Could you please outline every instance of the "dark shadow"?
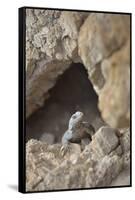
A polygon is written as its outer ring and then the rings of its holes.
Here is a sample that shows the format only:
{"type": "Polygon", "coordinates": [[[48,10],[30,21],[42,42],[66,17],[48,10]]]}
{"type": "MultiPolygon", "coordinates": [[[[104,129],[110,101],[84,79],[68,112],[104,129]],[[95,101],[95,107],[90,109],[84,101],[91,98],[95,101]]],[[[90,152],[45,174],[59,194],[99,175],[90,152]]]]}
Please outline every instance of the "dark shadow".
{"type": "Polygon", "coordinates": [[[16,191],[18,191],[18,185],[10,184],[9,183],[8,187],[13,190],[16,191]]]}
{"type": "MultiPolygon", "coordinates": [[[[48,135],[45,133],[52,134],[54,138],[55,136],[54,143],[60,142],[63,134],[67,129],[69,120],[72,114],[76,112],[76,111],[80,111],[84,113],[84,120],[88,121],[91,123],[101,116],[97,107],[98,98],[88,77],[87,71],[83,65],[79,63],[73,63],[59,78],[55,86],[49,91],[50,97],[49,99],[45,101],[45,105],[36,112],[27,120],[26,125],[26,136],[27,140],[31,138],[40,139],[41,135],[48,135]]],[[[98,124],[97,127],[98,129],[98,124]]]]}

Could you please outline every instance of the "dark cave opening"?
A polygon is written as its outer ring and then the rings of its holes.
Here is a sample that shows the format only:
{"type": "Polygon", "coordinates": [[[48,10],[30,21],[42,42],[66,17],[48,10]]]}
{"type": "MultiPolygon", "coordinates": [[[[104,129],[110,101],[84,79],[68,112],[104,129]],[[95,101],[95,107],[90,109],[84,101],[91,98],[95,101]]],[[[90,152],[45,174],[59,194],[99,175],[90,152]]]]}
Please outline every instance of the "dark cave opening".
{"type": "Polygon", "coordinates": [[[26,138],[27,140],[32,138],[37,139],[51,143],[49,144],[60,142],[62,136],[67,129],[69,120],[72,114],[76,112],[76,111],[80,111],[84,113],[84,120],[89,122],[93,124],[96,130],[103,124],[103,122],[100,116],[100,113],[97,107],[98,98],[88,77],[87,71],[83,65],[79,63],[72,63],[72,65],[58,78],[57,82],[53,88],[49,91],[50,97],[47,101],[46,99],[44,106],[34,113],[27,119],[26,124],[26,138]]]}

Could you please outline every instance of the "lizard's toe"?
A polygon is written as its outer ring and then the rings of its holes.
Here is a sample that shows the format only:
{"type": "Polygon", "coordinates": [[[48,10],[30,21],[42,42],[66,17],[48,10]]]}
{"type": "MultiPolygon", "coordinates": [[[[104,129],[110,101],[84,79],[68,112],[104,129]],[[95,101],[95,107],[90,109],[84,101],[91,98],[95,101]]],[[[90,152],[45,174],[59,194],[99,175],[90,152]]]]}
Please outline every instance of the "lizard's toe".
{"type": "Polygon", "coordinates": [[[70,152],[70,145],[68,144],[66,144],[62,146],[60,150],[60,154],[63,156],[68,152],[70,152]]]}

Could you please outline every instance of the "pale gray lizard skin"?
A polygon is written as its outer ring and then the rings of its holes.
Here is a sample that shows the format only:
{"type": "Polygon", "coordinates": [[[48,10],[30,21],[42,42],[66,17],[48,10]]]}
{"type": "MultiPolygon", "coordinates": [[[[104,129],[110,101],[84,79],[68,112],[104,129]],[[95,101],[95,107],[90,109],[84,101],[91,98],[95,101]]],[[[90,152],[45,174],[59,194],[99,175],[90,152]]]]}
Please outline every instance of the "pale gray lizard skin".
{"type": "Polygon", "coordinates": [[[84,116],[82,112],[77,111],[76,113],[72,115],[69,121],[69,124],[68,129],[64,134],[62,138],[62,145],[63,145],[61,149],[62,153],[62,154],[66,154],[65,153],[69,147],[69,144],[72,143],[77,143],[82,144],[80,143],[88,144],[92,140],[92,136],[95,132],[95,130],[93,126],[87,122],[84,122],[83,120],[83,116],[84,116]]]}

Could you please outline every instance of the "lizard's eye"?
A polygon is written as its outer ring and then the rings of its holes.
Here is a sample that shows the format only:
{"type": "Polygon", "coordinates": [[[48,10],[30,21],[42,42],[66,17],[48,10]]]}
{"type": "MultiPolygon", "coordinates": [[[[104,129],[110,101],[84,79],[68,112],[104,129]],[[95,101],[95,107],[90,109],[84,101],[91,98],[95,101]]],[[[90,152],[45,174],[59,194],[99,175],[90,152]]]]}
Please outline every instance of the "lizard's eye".
{"type": "Polygon", "coordinates": [[[74,119],[77,117],[75,116],[71,117],[74,119]]]}

